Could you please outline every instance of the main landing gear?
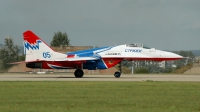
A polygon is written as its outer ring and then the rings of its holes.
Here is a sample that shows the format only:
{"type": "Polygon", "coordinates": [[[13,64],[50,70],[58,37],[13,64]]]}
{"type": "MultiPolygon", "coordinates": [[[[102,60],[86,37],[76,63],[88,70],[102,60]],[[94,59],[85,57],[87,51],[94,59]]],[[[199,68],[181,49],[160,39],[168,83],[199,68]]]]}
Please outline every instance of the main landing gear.
{"type": "Polygon", "coordinates": [[[121,63],[120,61],[119,66],[119,73],[118,71],[114,73],[114,75],[117,79],[118,78],[121,76],[122,71],[121,66],[122,68],[121,63]]]}
{"type": "Polygon", "coordinates": [[[74,73],[74,74],[76,78],[80,78],[83,77],[84,73],[82,69],[77,69],[74,73]]]}

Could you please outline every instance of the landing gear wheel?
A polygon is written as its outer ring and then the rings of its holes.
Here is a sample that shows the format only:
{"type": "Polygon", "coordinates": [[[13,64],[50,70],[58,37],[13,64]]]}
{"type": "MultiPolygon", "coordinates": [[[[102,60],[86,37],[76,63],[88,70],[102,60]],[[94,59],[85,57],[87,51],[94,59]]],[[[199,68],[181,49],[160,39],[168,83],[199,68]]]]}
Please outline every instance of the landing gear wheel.
{"type": "Polygon", "coordinates": [[[121,73],[119,72],[115,72],[114,75],[117,79],[118,78],[121,76],[121,73]]]}
{"type": "Polygon", "coordinates": [[[77,69],[74,73],[75,77],[77,78],[81,78],[84,74],[83,70],[79,69],[77,69]]]}

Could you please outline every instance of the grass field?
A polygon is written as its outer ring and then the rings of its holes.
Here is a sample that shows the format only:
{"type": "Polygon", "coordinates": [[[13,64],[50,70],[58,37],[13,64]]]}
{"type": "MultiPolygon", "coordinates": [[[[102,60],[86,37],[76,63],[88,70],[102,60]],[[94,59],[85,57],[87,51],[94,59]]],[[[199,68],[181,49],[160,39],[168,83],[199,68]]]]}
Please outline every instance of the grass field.
{"type": "Polygon", "coordinates": [[[70,112],[70,111],[83,112],[124,112],[122,111],[129,112],[187,112],[200,111],[200,82],[156,82],[148,81],[146,82],[0,82],[0,111],[5,112],[20,112],[24,111],[45,112],[61,112],[65,111],[70,112]]]}

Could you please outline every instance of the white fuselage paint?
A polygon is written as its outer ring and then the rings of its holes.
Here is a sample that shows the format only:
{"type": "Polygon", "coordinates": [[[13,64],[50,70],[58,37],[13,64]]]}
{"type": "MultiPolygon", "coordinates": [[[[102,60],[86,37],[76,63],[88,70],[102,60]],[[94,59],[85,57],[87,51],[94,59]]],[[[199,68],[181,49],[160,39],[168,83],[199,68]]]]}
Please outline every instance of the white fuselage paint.
{"type": "Polygon", "coordinates": [[[122,58],[126,59],[126,58],[130,59],[141,58],[139,59],[146,58],[144,59],[149,58],[149,59],[153,58],[156,58],[161,59],[161,58],[165,59],[170,58],[168,59],[172,58],[170,59],[178,58],[182,58],[182,56],[178,55],[177,54],[165,51],[158,50],[154,48],[148,49],[141,47],[128,47],[125,45],[118,45],[120,46],[116,46],[111,48],[107,50],[102,51],[98,52],[97,50],[97,54],[101,56],[103,58],[122,58]]]}

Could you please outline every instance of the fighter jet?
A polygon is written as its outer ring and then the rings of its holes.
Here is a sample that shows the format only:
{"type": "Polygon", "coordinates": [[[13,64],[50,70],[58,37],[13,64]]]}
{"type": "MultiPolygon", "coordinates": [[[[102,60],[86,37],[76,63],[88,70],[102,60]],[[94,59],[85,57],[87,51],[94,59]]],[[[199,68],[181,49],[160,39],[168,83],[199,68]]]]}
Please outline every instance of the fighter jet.
{"type": "MultiPolygon", "coordinates": [[[[31,68],[52,69],[76,69],[74,73],[75,77],[79,78],[83,77],[84,74],[83,69],[93,70],[102,69],[107,69],[113,67],[119,63],[120,65],[123,60],[131,61],[136,60],[151,60],[156,61],[173,60],[177,60],[183,58],[183,57],[174,53],[160,50],[153,48],[146,47],[145,45],[141,44],[126,44],[122,45],[110,46],[96,48],[71,52],[63,54],[55,51],[49,46],[40,38],[35,34],[32,31],[28,30],[23,33],[24,45],[24,49],[26,57],[25,59],[26,65],[26,67],[31,68]]],[[[114,75],[118,79],[121,75],[121,68],[120,70],[115,72],[114,75]]]]}

